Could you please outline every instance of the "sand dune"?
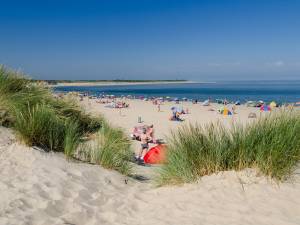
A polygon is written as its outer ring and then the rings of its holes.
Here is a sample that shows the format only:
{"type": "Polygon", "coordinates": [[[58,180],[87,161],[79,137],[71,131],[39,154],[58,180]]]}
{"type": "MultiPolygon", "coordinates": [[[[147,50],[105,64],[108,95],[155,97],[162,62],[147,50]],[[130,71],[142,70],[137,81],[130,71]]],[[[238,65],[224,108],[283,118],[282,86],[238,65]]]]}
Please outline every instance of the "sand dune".
{"type": "MultiPolygon", "coordinates": [[[[263,225],[278,224],[300,224],[300,171],[298,170],[292,179],[282,184],[278,184],[257,175],[254,170],[247,170],[239,172],[229,171],[204,177],[197,183],[180,186],[155,187],[152,181],[142,181],[126,177],[113,171],[106,170],[98,166],[75,162],[67,161],[63,155],[58,153],[46,153],[37,149],[26,147],[16,141],[13,133],[8,129],[0,127],[0,224],[43,224],[47,225],[60,224],[126,224],[130,225],[151,224],[165,225],[200,224],[259,224],[263,225]]],[[[104,109],[102,105],[85,103],[89,110],[95,113],[103,111],[113,124],[119,124],[128,130],[136,121],[136,116],[142,112],[139,110],[129,109],[122,112],[126,116],[118,116],[118,110],[104,109]]],[[[165,135],[173,125],[167,121],[164,126],[159,120],[167,115],[166,106],[165,113],[158,113],[153,117],[146,113],[142,115],[146,123],[153,122],[157,127],[157,135],[165,135]]],[[[153,175],[153,168],[139,168],[134,171],[138,175],[153,175]]],[[[247,114],[247,109],[240,108],[240,118],[245,118],[247,114]]],[[[192,108],[192,114],[187,116],[187,120],[191,120],[193,114],[197,120],[196,108],[192,108]]],[[[143,109],[147,111],[154,107],[148,103],[144,103],[143,109]]],[[[200,118],[206,121],[205,116],[201,115],[200,118]]]]}

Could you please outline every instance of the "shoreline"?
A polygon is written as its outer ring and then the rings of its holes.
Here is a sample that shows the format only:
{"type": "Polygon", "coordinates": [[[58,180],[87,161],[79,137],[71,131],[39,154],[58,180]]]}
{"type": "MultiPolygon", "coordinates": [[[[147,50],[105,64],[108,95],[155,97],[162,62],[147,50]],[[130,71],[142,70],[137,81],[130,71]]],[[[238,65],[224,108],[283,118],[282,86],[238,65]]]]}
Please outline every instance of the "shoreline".
{"type": "Polygon", "coordinates": [[[54,85],[50,84],[47,86],[52,87],[67,87],[86,86],[86,87],[93,86],[118,86],[145,85],[149,85],[168,84],[205,84],[216,83],[214,82],[207,82],[189,81],[160,81],[156,82],[78,82],[66,83],[66,82],[55,84],[54,85]]]}

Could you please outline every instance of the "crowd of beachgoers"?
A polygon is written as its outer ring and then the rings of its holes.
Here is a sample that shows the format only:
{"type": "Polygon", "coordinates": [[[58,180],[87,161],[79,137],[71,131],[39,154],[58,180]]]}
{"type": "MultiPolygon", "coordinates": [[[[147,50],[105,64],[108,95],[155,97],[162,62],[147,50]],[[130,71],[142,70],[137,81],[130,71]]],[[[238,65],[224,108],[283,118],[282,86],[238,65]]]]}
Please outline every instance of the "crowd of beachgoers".
{"type": "MultiPolygon", "coordinates": [[[[267,115],[272,111],[278,112],[282,110],[291,111],[295,108],[298,109],[299,103],[278,104],[274,101],[269,102],[265,102],[261,100],[257,101],[249,101],[242,103],[239,101],[229,101],[225,99],[218,99],[214,100],[208,99],[204,101],[193,100],[185,98],[157,97],[132,96],[98,95],[98,96],[85,93],[69,92],[67,96],[75,96],[80,102],[84,102],[85,108],[90,109],[94,112],[104,113],[105,117],[112,121],[116,126],[120,126],[136,140],[141,141],[141,145],[135,145],[135,150],[137,161],[143,160],[145,154],[149,149],[148,143],[150,143],[150,147],[157,147],[154,145],[161,143],[165,143],[165,137],[170,135],[169,129],[175,131],[181,127],[180,123],[175,123],[176,125],[169,123],[174,121],[179,122],[188,121],[182,124],[196,123],[205,124],[211,122],[215,122],[220,118],[216,115],[220,115],[224,118],[228,117],[228,119],[222,121],[222,123],[229,124],[235,121],[245,124],[249,122],[253,122],[255,118],[259,119],[263,115],[267,115]],[[148,135],[148,130],[152,130],[152,134],[155,128],[156,137],[148,135]],[[142,138],[144,133],[146,135],[144,139],[142,138]],[[119,109],[112,111],[109,109],[119,109]],[[147,142],[146,138],[151,141],[147,142]],[[157,144],[156,140],[160,140],[157,144]]],[[[60,92],[62,98],[65,95],[60,92]]]]}
{"type": "Polygon", "coordinates": [[[92,94],[88,92],[75,92],[56,92],[58,96],[62,96],[65,94],[72,94],[78,96],[82,100],[84,96],[92,99],[98,99],[98,103],[106,104],[108,103],[115,102],[116,99],[136,99],[146,101],[151,101],[158,104],[162,102],[173,102],[178,104],[180,102],[190,102],[194,104],[201,104],[205,107],[211,103],[225,104],[224,105],[230,104],[239,105],[244,104],[250,107],[260,107],[263,105],[269,105],[270,107],[291,106],[300,106],[300,98],[298,102],[279,102],[274,100],[269,102],[262,100],[243,100],[245,101],[237,100],[229,100],[225,98],[223,99],[213,99],[209,97],[204,100],[186,98],[186,97],[181,98],[175,97],[166,96],[160,97],[155,96],[133,95],[116,95],[101,93],[103,94],[92,94]]]}
{"type": "MultiPolygon", "coordinates": [[[[182,106],[177,106],[183,102],[195,104],[199,104],[202,106],[210,106],[215,103],[221,106],[217,110],[220,114],[229,115],[236,114],[236,107],[240,105],[244,105],[248,107],[255,107],[260,109],[260,111],[270,111],[275,108],[281,108],[292,109],[295,107],[300,107],[300,102],[288,103],[279,103],[275,101],[267,102],[262,100],[254,101],[251,100],[242,102],[238,100],[236,101],[230,101],[226,99],[214,99],[209,98],[203,101],[196,99],[189,99],[184,97],[180,99],[175,97],[156,97],[134,96],[130,95],[124,96],[125,95],[118,96],[107,94],[94,95],[94,94],[75,92],[68,92],[68,94],[73,95],[78,97],[81,102],[85,98],[92,99],[96,99],[96,103],[104,104],[108,108],[115,108],[120,109],[129,107],[128,100],[138,100],[143,101],[150,102],[157,106],[157,111],[159,112],[161,108],[161,105],[167,102],[170,103],[174,103],[174,105],[171,109],[173,114],[168,119],[175,121],[183,121],[180,117],[181,114],[189,114],[189,109],[187,108],[183,109],[182,106]]],[[[59,93],[58,96],[63,97],[65,93],[59,93]]],[[[249,117],[255,117],[254,113],[250,113],[249,117]]],[[[209,111],[214,111],[216,110],[210,107],[209,111]]]]}
{"type": "Polygon", "coordinates": [[[2,195],[0,202],[0,224],[141,224],[141,220],[148,224],[198,224],[200,220],[212,224],[276,224],[299,224],[300,182],[298,163],[300,159],[300,125],[298,105],[279,105],[274,102],[248,105],[223,100],[219,102],[209,100],[203,102],[172,98],[151,98],[124,96],[98,96],[76,93],[61,94],[53,92],[26,79],[16,72],[0,67],[0,171],[0,187],[2,195]],[[265,218],[275,212],[275,216],[265,218]],[[169,187],[177,184],[186,185],[169,187]]]}

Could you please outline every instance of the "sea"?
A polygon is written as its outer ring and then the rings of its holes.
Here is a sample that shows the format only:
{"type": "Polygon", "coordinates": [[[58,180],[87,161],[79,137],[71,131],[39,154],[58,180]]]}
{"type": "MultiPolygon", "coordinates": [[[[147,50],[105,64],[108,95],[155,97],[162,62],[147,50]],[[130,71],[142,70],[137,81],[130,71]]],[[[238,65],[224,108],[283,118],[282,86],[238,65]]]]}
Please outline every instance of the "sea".
{"type": "Polygon", "coordinates": [[[250,100],[255,101],[262,100],[266,102],[275,101],[279,103],[283,103],[300,102],[300,80],[280,80],[272,81],[223,81],[207,83],[181,83],[167,84],[127,85],[95,86],[59,86],[54,88],[54,91],[59,92],[68,92],[75,91],[97,96],[104,95],[127,96],[129,95],[137,97],[144,97],[148,98],[153,97],[159,97],[184,98],[195,100],[203,101],[207,99],[215,100],[216,99],[226,99],[229,101],[238,101],[245,102],[250,100]]]}

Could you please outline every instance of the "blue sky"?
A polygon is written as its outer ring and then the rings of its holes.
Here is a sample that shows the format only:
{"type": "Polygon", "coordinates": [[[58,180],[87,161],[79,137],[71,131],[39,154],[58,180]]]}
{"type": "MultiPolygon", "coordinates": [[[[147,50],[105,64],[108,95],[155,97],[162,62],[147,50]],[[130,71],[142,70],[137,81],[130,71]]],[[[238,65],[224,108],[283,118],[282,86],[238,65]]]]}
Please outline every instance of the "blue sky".
{"type": "Polygon", "coordinates": [[[177,79],[206,80],[210,81],[232,79],[300,79],[300,0],[200,0],[196,1],[188,0],[130,0],[66,1],[62,0],[40,1],[1,1],[0,26],[0,63],[18,69],[35,78],[42,79],[177,79]]]}

